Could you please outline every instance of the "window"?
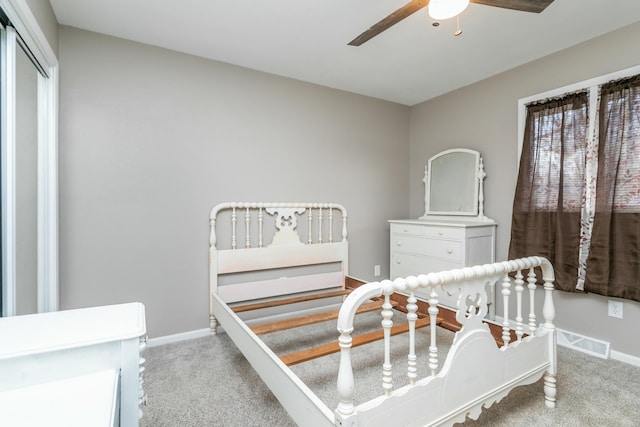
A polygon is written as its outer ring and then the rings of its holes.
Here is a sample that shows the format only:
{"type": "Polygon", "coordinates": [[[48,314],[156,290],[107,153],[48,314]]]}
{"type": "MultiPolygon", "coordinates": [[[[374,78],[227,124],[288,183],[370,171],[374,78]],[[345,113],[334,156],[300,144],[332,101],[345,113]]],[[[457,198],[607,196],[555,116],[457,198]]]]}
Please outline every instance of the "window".
{"type": "Polygon", "coordinates": [[[633,77],[608,83],[602,86],[599,110],[600,124],[599,128],[598,169],[595,203],[595,212],[586,267],[584,290],[604,295],[640,301],[640,74],[633,77]]]}
{"type": "Polygon", "coordinates": [[[539,101],[532,99],[521,100],[521,115],[526,118],[520,129],[522,141],[518,182],[514,199],[512,230],[509,258],[538,254],[549,258],[555,266],[558,289],[569,291],[581,290],[640,301],[640,76],[619,77],[640,72],[637,68],[562,89],[563,95],[539,101]]]}
{"type": "Polygon", "coordinates": [[[533,254],[543,256],[551,260],[556,270],[557,286],[564,290],[570,290],[569,283],[574,282],[578,268],[582,203],[585,185],[587,108],[588,104],[588,94],[583,92],[532,104],[527,107],[527,118],[512,218],[511,240],[509,258],[516,258],[533,254]]]}

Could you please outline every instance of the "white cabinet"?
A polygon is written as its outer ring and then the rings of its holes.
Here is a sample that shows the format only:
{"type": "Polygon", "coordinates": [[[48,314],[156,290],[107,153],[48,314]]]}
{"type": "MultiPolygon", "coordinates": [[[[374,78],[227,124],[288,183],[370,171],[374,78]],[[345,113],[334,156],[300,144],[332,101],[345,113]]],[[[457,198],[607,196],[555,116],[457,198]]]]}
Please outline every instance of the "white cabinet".
{"type": "MultiPolygon", "coordinates": [[[[492,221],[478,221],[474,219],[466,221],[462,220],[390,220],[390,279],[409,276],[495,262],[495,237],[496,223],[492,221]]],[[[455,296],[448,296],[444,292],[439,295],[440,304],[452,307],[456,305],[455,296]]],[[[494,301],[493,289],[488,289],[490,304],[494,301]]],[[[417,291],[416,296],[422,299],[426,299],[427,295],[417,291]]]]}
{"type": "Polygon", "coordinates": [[[42,415],[50,426],[101,425],[110,425],[108,418],[110,405],[114,414],[112,424],[123,427],[137,426],[141,412],[138,406],[146,400],[142,386],[144,358],[140,357],[146,341],[146,328],[144,306],[138,302],[118,305],[0,318],[0,400],[17,408],[20,404],[37,412],[48,407],[58,408],[42,415]],[[60,411],[73,393],[81,393],[83,397],[75,402],[78,407],[96,405],[92,413],[105,413],[105,418],[99,422],[88,422],[83,409],[60,411]],[[103,396],[117,396],[115,404],[110,400],[103,396]],[[61,412],[65,413],[61,418],[55,418],[61,412]],[[91,393],[82,390],[91,389],[91,393]]]}

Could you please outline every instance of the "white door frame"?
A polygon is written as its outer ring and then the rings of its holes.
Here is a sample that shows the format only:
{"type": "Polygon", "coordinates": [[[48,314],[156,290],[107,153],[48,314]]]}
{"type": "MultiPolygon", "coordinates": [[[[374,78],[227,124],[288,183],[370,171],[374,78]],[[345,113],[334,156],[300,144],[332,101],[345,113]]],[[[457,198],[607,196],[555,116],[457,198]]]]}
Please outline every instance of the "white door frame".
{"type": "Polygon", "coordinates": [[[21,39],[47,76],[39,75],[38,80],[38,298],[38,312],[55,311],[59,308],[58,291],[58,149],[58,60],[25,0],[0,0],[0,6],[16,30],[7,27],[0,41],[7,46],[1,59],[2,81],[0,89],[1,115],[0,143],[2,155],[2,312],[4,316],[16,315],[16,197],[15,174],[15,58],[17,37],[21,39]]]}

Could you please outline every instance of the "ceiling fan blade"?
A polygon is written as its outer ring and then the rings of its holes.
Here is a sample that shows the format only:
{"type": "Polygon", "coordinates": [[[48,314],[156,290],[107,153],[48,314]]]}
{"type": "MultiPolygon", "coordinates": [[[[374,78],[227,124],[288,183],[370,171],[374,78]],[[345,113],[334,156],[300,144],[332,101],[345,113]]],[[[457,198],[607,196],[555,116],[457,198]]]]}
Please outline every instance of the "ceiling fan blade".
{"type": "MultiPolygon", "coordinates": [[[[421,9],[425,7],[429,4],[429,0],[412,0],[383,19],[372,26],[367,30],[348,43],[348,45],[355,46],[359,46],[421,9]]],[[[555,0],[470,0],[471,2],[484,5],[509,9],[527,12],[540,13],[555,0]]]]}
{"type": "Polygon", "coordinates": [[[372,26],[367,30],[348,43],[348,45],[355,46],[359,46],[407,17],[428,5],[429,0],[412,0],[412,1],[403,6],[372,26]]]}
{"type": "Polygon", "coordinates": [[[497,7],[521,11],[527,12],[540,13],[555,0],[469,0],[473,3],[497,7]]]}

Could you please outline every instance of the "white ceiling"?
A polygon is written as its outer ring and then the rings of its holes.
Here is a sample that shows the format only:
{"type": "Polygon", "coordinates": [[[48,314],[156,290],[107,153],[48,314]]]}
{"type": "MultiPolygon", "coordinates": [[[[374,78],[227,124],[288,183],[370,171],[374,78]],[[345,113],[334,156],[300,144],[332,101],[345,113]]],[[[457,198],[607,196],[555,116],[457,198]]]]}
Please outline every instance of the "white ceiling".
{"type": "Polygon", "coordinates": [[[372,25],[410,0],[267,0],[258,1],[218,0],[50,0],[58,21],[62,24],[170,49],[312,83],[409,105],[418,103],[640,20],[640,0],[556,0],[541,14],[526,13],[471,3],[459,20],[464,33],[458,37],[453,36],[456,26],[455,20],[449,20],[434,29],[425,8],[359,47],[347,46],[348,42],[372,25]]]}

